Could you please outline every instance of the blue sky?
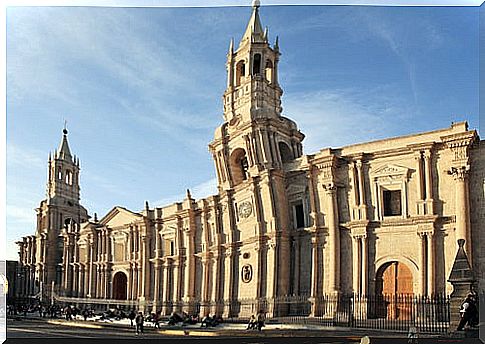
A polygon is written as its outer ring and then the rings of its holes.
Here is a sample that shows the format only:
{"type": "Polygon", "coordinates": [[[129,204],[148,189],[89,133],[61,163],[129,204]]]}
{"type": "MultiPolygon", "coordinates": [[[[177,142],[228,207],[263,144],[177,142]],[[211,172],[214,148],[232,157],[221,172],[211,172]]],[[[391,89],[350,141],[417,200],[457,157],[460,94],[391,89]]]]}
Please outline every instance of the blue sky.
{"type": "MultiPolygon", "coordinates": [[[[64,119],[68,124],[70,148],[81,160],[81,201],[92,216],[95,211],[101,217],[114,206],[119,205],[135,211],[141,210],[146,199],[153,207],[183,199],[187,187],[197,199],[216,192],[214,166],[206,145],[212,140],[215,128],[223,121],[221,97],[226,83],[225,63],[229,40],[233,37],[239,42],[251,13],[249,6],[230,7],[178,8],[29,7],[11,7],[7,9],[7,123],[6,127],[7,175],[7,259],[17,259],[15,240],[35,232],[35,208],[45,196],[48,153],[59,146],[64,119]]],[[[359,6],[263,6],[260,12],[263,25],[268,26],[271,42],[279,34],[281,55],[279,70],[280,83],[284,91],[283,102],[284,115],[296,121],[305,135],[304,153],[311,154],[321,149],[447,127],[454,121],[467,120],[472,128],[478,128],[478,7],[381,7],[359,6]]]]}

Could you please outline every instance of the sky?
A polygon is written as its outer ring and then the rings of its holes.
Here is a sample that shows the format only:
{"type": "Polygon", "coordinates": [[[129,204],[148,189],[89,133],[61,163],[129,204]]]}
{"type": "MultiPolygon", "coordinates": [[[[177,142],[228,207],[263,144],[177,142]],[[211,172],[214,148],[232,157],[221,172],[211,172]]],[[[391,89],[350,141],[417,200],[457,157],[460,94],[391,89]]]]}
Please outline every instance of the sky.
{"type": "MultiPolygon", "coordinates": [[[[196,199],[217,193],[214,165],[207,146],[213,138],[215,128],[223,122],[221,98],[226,85],[226,55],[231,37],[239,42],[251,13],[251,6],[134,8],[126,7],[27,7],[6,7],[6,259],[18,259],[15,242],[23,236],[35,234],[35,209],[45,197],[48,154],[59,147],[65,120],[68,128],[71,152],[79,157],[81,166],[81,202],[93,217],[95,211],[100,219],[116,205],[135,211],[142,211],[147,200],[152,208],[183,200],[187,187],[196,199]]],[[[260,10],[262,24],[269,27],[269,38],[272,43],[278,34],[280,47],[279,80],[283,91],[283,114],[296,122],[306,137],[303,143],[305,154],[312,154],[321,149],[449,127],[452,122],[467,120],[471,128],[479,129],[479,82],[478,7],[305,6],[263,6],[260,10]]]]}

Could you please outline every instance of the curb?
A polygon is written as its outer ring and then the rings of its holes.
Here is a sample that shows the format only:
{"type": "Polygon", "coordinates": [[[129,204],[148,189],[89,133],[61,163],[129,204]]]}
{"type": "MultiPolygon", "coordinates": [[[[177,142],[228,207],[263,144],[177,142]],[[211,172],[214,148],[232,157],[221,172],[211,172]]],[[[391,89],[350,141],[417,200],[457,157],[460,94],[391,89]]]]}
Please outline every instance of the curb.
{"type": "Polygon", "coordinates": [[[94,328],[98,329],[103,328],[103,326],[95,324],[81,323],[75,322],[71,322],[55,320],[48,320],[47,323],[51,324],[67,326],[85,328],[94,328]]]}

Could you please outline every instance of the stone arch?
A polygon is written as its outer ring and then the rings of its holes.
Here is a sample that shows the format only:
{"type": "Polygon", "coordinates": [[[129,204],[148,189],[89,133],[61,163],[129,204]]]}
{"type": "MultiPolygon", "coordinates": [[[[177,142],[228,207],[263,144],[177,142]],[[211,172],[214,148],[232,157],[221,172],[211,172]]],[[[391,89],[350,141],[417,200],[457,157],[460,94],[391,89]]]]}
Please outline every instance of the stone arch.
{"type": "Polygon", "coordinates": [[[236,65],[236,86],[240,86],[243,79],[245,75],[245,62],[244,60],[240,60],[236,65]]]}
{"type": "Polygon", "coordinates": [[[232,178],[235,185],[239,184],[248,178],[249,174],[248,173],[248,169],[249,169],[247,157],[245,150],[241,148],[236,148],[232,153],[230,157],[230,163],[232,178]]]}
{"type": "Polygon", "coordinates": [[[376,284],[375,288],[376,296],[376,313],[377,317],[392,319],[409,319],[412,315],[412,303],[410,301],[412,297],[414,289],[413,282],[413,274],[412,269],[406,264],[401,261],[393,260],[381,264],[377,270],[376,275],[376,284]]]}
{"type": "Polygon", "coordinates": [[[261,71],[261,63],[262,58],[260,53],[256,53],[253,57],[253,64],[252,75],[260,75],[261,71]]]}
{"type": "Polygon", "coordinates": [[[413,279],[413,291],[416,291],[418,287],[419,278],[419,268],[416,262],[412,259],[408,257],[403,255],[398,255],[392,254],[390,255],[386,255],[377,259],[375,263],[376,271],[375,269],[376,276],[379,269],[380,268],[387,263],[396,261],[400,262],[404,264],[411,270],[413,279]]]}
{"type": "Polygon", "coordinates": [[[280,152],[281,161],[284,163],[286,163],[292,161],[294,158],[293,154],[290,148],[285,142],[281,141],[278,143],[278,147],[280,152]]]}
{"type": "Polygon", "coordinates": [[[121,271],[118,271],[114,274],[113,279],[113,287],[112,294],[114,299],[121,300],[126,300],[127,298],[127,276],[125,272],[121,271]]]}
{"type": "Polygon", "coordinates": [[[265,76],[266,80],[270,83],[273,83],[274,74],[273,65],[272,61],[268,59],[265,64],[265,76]]]}

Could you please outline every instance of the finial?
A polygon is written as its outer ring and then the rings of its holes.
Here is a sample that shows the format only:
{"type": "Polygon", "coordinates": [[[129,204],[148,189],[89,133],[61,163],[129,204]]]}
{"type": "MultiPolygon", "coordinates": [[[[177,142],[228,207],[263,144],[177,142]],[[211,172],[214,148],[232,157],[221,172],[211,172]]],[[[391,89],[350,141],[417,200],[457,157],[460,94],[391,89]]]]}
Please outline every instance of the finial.
{"type": "Polygon", "coordinates": [[[253,8],[259,8],[260,6],[260,0],[253,0],[252,5],[253,8]]]}
{"type": "Polygon", "coordinates": [[[279,36],[276,36],[274,47],[275,50],[279,50],[279,36]]]}
{"type": "Polygon", "coordinates": [[[268,38],[268,28],[266,25],[264,32],[263,38],[266,42],[268,38]]]}
{"type": "Polygon", "coordinates": [[[234,38],[231,38],[229,48],[229,54],[233,54],[234,52],[234,38]]]}
{"type": "Polygon", "coordinates": [[[63,134],[66,135],[68,134],[67,126],[67,122],[65,119],[64,122],[63,134]]]}
{"type": "Polygon", "coordinates": [[[465,243],[465,240],[463,239],[458,239],[458,243],[459,247],[463,247],[465,243]]]}
{"type": "Polygon", "coordinates": [[[50,163],[51,159],[51,152],[49,152],[48,160],[50,163]]]}
{"type": "Polygon", "coordinates": [[[94,216],[94,222],[97,223],[98,221],[97,213],[95,211],[94,216]]]}
{"type": "Polygon", "coordinates": [[[148,212],[149,208],[149,204],[148,201],[145,201],[145,208],[148,212]]]}
{"type": "Polygon", "coordinates": [[[186,190],[186,195],[187,199],[191,199],[191,194],[189,189],[186,190]]]}

